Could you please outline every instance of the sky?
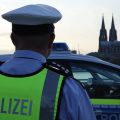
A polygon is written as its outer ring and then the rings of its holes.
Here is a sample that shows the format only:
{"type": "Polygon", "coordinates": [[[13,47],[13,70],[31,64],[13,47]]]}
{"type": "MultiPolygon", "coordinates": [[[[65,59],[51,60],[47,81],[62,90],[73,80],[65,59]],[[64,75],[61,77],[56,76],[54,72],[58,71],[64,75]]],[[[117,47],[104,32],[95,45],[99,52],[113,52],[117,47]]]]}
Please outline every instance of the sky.
{"type": "MultiPolygon", "coordinates": [[[[111,25],[112,17],[113,14],[116,30],[117,30],[118,40],[120,39],[120,0],[0,0],[0,15],[11,10],[30,4],[45,4],[50,5],[56,8],[62,13],[63,17],[59,22],[55,24],[56,28],[55,31],[56,35],[55,42],[66,42],[72,50],[74,49],[79,50],[81,54],[85,54],[98,51],[99,38],[99,34],[101,26],[102,20],[102,16],[104,15],[105,24],[107,31],[108,36],[111,25]]],[[[14,47],[10,39],[11,25],[11,24],[0,17],[0,54],[11,53],[15,52],[14,51],[14,47]]]]}

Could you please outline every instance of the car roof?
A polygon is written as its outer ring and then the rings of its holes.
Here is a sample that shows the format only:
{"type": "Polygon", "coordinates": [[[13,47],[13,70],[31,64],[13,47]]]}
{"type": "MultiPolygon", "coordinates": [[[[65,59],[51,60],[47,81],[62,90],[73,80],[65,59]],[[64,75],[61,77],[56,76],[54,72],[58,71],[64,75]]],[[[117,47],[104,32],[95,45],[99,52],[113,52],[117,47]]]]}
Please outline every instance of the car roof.
{"type": "Polygon", "coordinates": [[[95,63],[100,64],[106,65],[109,66],[120,69],[120,66],[118,65],[113,64],[109,62],[104,61],[98,58],[92,56],[80,54],[75,54],[68,51],[67,53],[67,51],[63,52],[65,51],[61,52],[57,53],[59,52],[52,52],[48,58],[49,59],[54,59],[69,60],[77,60],[75,61],[79,60],[82,61],[95,63]]]}
{"type": "Polygon", "coordinates": [[[69,49],[68,45],[64,42],[54,42],[52,47],[52,51],[69,51],[69,49]]]}
{"type": "Polygon", "coordinates": [[[0,55],[0,62],[4,62],[8,60],[12,57],[12,54],[2,54],[4,55],[0,55]]]}
{"type": "MultiPolygon", "coordinates": [[[[57,52],[53,51],[53,53],[52,51],[48,58],[49,59],[53,59],[68,60],[74,60],[79,61],[77,60],[88,62],[100,64],[105,65],[119,69],[120,69],[120,66],[118,65],[113,64],[102,60],[98,58],[92,56],[80,54],[76,54],[72,53],[69,51],[65,51],[57,52]]],[[[8,54],[6,55],[0,55],[0,62],[4,62],[11,58],[12,56],[12,54],[8,54]]]]}

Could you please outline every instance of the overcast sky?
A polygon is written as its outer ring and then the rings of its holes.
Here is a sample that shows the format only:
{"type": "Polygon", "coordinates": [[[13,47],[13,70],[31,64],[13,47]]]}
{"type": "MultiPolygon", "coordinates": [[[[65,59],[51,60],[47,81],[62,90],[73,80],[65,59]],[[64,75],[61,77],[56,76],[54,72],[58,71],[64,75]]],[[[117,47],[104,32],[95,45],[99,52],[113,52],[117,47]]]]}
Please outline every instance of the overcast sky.
{"type": "MultiPolygon", "coordinates": [[[[101,25],[102,19],[102,15],[104,14],[106,28],[107,30],[108,35],[109,34],[109,30],[111,26],[112,15],[113,13],[115,24],[115,26],[118,33],[118,39],[120,39],[120,0],[0,0],[0,15],[10,10],[29,4],[46,4],[51,5],[55,7],[59,10],[60,10],[63,15],[63,17],[61,21],[55,24],[56,28],[56,37],[55,42],[67,42],[71,49],[79,49],[81,53],[85,54],[90,52],[94,52],[98,50],[99,37],[99,33],[101,25]]],[[[4,53],[5,50],[8,54],[11,50],[12,52],[14,51],[14,47],[11,42],[9,37],[11,30],[11,23],[8,22],[4,20],[0,17],[0,53],[4,53]]]]}

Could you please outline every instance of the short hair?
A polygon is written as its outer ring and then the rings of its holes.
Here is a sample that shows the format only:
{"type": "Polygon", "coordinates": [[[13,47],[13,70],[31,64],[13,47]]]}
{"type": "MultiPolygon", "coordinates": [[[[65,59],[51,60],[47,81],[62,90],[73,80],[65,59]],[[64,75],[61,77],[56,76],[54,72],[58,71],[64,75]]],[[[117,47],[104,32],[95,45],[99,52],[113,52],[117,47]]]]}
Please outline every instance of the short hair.
{"type": "Polygon", "coordinates": [[[54,33],[54,28],[55,28],[53,24],[49,24],[35,25],[24,25],[12,24],[12,32],[16,34],[17,35],[25,36],[30,35],[41,35],[49,33],[54,33]]]}

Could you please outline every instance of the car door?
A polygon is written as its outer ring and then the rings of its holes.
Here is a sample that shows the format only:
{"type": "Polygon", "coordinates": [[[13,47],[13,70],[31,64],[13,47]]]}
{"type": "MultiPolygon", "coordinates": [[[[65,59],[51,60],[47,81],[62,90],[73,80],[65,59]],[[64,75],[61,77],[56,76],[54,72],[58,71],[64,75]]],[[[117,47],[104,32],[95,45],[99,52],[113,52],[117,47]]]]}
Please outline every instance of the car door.
{"type": "Polygon", "coordinates": [[[110,67],[110,66],[100,64],[93,62],[89,62],[78,60],[57,59],[56,60],[49,60],[51,61],[55,61],[65,67],[70,70],[70,72],[71,76],[72,76],[80,82],[83,83],[85,88],[87,92],[90,97],[93,108],[97,118],[97,120],[120,120],[120,69],[110,67]]]}
{"type": "Polygon", "coordinates": [[[109,66],[107,66],[100,64],[85,62],[73,60],[70,63],[71,68],[73,76],[74,77],[79,81],[83,83],[90,97],[91,101],[93,105],[94,111],[98,120],[120,120],[120,70],[118,69],[113,68],[109,66]]]}

